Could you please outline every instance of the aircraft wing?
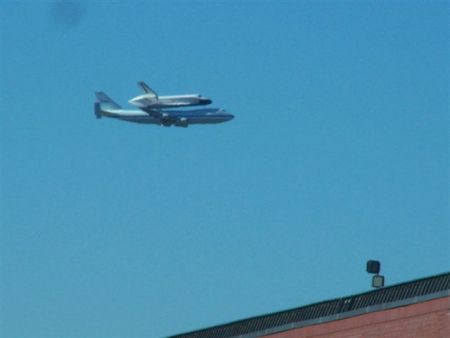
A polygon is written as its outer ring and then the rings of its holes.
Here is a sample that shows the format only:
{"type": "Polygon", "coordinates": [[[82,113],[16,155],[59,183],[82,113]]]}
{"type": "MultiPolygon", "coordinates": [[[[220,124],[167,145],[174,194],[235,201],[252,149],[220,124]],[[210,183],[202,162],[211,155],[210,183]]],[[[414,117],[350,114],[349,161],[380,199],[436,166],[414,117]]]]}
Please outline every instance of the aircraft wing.
{"type": "Polygon", "coordinates": [[[152,117],[160,119],[163,124],[172,122],[176,120],[176,117],[173,116],[173,111],[166,111],[158,109],[144,108],[139,108],[142,110],[152,117]]]}
{"type": "Polygon", "coordinates": [[[161,115],[161,111],[157,109],[153,109],[145,107],[146,108],[141,107],[139,108],[148,114],[153,117],[160,117],[161,115]]]}
{"type": "Polygon", "coordinates": [[[154,96],[156,97],[154,98],[158,98],[158,94],[149,87],[145,82],[139,80],[138,85],[146,94],[150,94],[154,96]]]}

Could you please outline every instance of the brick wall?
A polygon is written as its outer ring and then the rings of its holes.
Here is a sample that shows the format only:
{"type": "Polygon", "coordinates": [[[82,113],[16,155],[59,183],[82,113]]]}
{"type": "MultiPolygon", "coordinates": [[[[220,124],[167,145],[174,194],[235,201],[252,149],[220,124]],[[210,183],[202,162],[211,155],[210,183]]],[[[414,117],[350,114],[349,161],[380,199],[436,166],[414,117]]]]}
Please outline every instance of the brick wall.
{"type": "Polygon", "coordinates": [[[309,337],[347,338],[450,338],[450,297],[442,298],[392,309],[374,312],[336,321],[304,327],[270,335],[266,337],[275,338],[304,338],[309,337]]]}

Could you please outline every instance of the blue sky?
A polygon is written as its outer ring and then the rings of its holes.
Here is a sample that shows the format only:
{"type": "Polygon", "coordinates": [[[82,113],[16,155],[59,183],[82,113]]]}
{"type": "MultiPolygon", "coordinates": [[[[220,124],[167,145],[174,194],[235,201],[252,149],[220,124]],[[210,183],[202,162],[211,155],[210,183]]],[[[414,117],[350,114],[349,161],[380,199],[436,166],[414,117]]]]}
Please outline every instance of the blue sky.
{"type": "Polygon", "coordinates": [[[6,337],[88,336],[93,337],[160,337],[369,290],[371,277],[365,272],[366,259],[380,259],[387,285],[449,271],[449,128],[450,58],[449,3],[444,1],[261,1],[187,1],[77,2],[62,6],[60,2],[3,1],[0,16],[1,124],[0,335],[6,337]],[[103,90],[121,104],[139,93],[137,80],[146,80],[159,94],[201,93],[237,116],[233,121],[219,125],[167,129],[93,117],[94,90],[103,90]]]}

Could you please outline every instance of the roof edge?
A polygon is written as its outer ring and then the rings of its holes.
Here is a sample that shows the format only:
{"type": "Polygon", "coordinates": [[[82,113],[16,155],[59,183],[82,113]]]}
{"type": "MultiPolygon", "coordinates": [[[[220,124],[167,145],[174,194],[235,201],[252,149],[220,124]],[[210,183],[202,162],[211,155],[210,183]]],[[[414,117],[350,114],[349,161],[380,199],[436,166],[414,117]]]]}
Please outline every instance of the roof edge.
{"type": "MultiPolygon", "coordinates": [[[[320,323],[347,318],[370,312],[399,307],[443,297],[450,296],[450,289],[445,290],[419,296],[410,297],[397,301],[369,306],[332,315],[308,320],[294,322],[287,324],[249,333],[242,334],[234,337],[246,338],[255,337],[257,332],[260,335],[285,331],[293,328],[297,328],[320,323]]],[[[270,316],[274,316],[293,311],[296,311],[300,309],[343,300],[350,298],[359,297],[378,293],[381,291],[400,287],[405,285],[417,283],[421,281],[435,279],[446,276],[450,276],[450,272],[445,272],[434,275],[415,279],[386,286],[382,288],[336,298],[328,299],[323,301],[311,303],[297,307],[279,311],[271,312],[261,315],[254,316],[221,324],[211,326],[201,329],[194,330],[169,336],[166,338],[172,338],[188,336],[203,333],[215,329],[223,328],[234,325],[254,320],[262,319],[270,316]]]]}

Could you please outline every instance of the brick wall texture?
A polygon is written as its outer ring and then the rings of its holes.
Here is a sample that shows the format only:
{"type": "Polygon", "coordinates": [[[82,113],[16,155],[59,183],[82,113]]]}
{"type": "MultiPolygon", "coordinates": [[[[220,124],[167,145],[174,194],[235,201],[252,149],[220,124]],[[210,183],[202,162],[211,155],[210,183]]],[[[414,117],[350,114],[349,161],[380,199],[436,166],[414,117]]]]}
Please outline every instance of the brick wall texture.
{"type": "Polygon", "coordinates": [[[450,338],[450,296],[433,300],[387,310],[379,311],[365,314],[345,319],[305,327],[269,335],[266,337],[275,338],[320,338],[414,338],[450,338]]]}

